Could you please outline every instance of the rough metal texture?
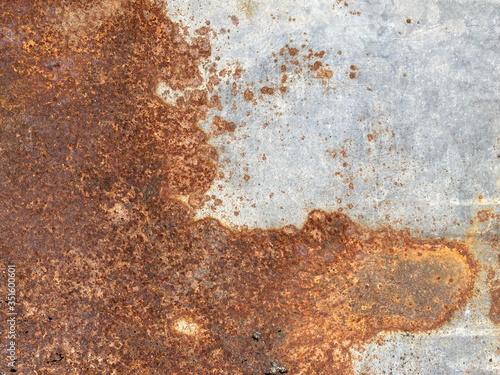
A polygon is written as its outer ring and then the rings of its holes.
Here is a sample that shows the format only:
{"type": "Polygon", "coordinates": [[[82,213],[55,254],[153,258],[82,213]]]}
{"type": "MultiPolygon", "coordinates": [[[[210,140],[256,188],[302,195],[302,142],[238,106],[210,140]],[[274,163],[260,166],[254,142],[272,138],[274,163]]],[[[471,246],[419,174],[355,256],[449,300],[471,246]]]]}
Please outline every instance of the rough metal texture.
{"type": "MultiPolygon", "coordinates": [[[[369,228],[379,210],[367,211],[367,221],[344,214],[354,203],[345,200],[346,208],[315,201],[304,216],[292,214],[280,227],[279,220],[254,222],[255,215],[238,208],[231,209],[232,221],[217,214],[217,207],[237,206],[234,198],[213,193],[224,179],[238,174],[245,183],[254,181],[256,174],[226,169],[227,152],[242,139],[241,109],[267,103],[269,119],[280,118],[287,108],[274,106],[272,99],[288,103],[285,94],[298,95],[289,77],[308,73],[321,89],[336,90],[331,81],[340,73],[327,61],[334,54],[285,42],[271,54],[271,67],[263,72],[277,68],[279,80],[269,83],[245,76],[246,68],[234,63],[231,69],[212,51],[213,38],[226,39],[227,31],[213,30],[210,21],[188,34],[165,14],[165,5],[144,0],[91,1],[1,1],[0,6],[0,122],[1,266],[18,265],[19,313],[18,373],[24,374],[323,374],[384,373],[384,363],[390,360],[392,372],[405,371],[405,364],[418,371],[447,373],[451,367],[422,364],[414,353],[423,335],[445,329],[465,329],[461,313],[491,328],[499,323],[498,288],[498,217],[493,186],[475,198],[483,209],[468,216],[458,239],[431,238],[432,231],[453,235],[423,216],[426,236],[415,237],[421,225],[409,226],[407,222],[375,221],[376,229],[369,228]],[[398,358],[380,356],[375,346],[383,347],[385,338],[398,358]],[[401,332],[416,339],[409,342],[397,335],[401,332]],[[228,95],[240,98],[234,107],[228,95]]],[[[345,169],[357,156],[368,165],[386,162],[381,152],[395,135],[389,127],[373,125],[374,131],[350,132],[350,136],[383,143],[374,161],[364,153],[348,156],[355,146],[328,148],[323,153],[345,169]]],[[[257,2],[239,2],[236,15],[224,16],[235,27],[257,17],[257,2]]],[[[353,83],[364,75],[359,63],[351,62],[343,68],[346,82],[353,83]]],[[[360,188],[350,172],[336,175],[348,196],[360,188]]],[[[247,150],[262,160],[269,158],[250,142],[247,150]]],[[[489,358],[488,369],[498,369],[498,356],[489,358]]],[[[379,189],[366,186],[361,191],[376,194],[379,189]]],[[[355,9],[342,16],[361,17],[355,9]]],[[[272,196],[267,184],[259,192],[272,196]]],[[[488,348],[498,342],[488,336],[488,348]]],[[[349,6],[332,3],[332,10],[349,6]]],[[[464,217],[449,213],[457,223],[464,217]]],[[[363,92],[373,92],[374,88],[364,85],[363,92]]],[[[284,169],[294,159],[284,158],[284,169]]],[[[395,204],[405,194],[389,199],[395,204]]],[[[494,132],[481,122],[485,133],[494,132]]],[[[314,148],[315,138],[305,148],[314,148]]]]}

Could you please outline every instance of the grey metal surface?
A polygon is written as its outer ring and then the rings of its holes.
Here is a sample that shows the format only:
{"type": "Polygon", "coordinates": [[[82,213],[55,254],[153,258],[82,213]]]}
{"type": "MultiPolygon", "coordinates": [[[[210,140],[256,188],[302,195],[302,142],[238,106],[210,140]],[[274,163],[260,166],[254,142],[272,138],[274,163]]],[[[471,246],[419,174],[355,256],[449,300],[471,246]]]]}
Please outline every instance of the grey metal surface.
{"type": "MultiPolygon", "coordinates": [[[[467,307],[441,330],[419,335],[391,334],[355,353],[357,373],[397,374],[500,374],[500,351],[499,330],[488,318],[489,301],[487,269],[498,270],[498,251],[489,239],[498,231],[498,218],[477,225],[476,215],[481,209],[499,213],[500,164],[499,69],[500,2],[496,1],[356,1],[345,3],[326,1],[206,1],[186,2],[178,0],[166,3],[169,16],[187,26],[186,33],[191,35],[209,19],[213,34],[213,53],[206,65],[207,71],[213,61],[233,72],[237,66],[244,70],[240,80],[222,78],[222,109],[213,113],[237,124],[236,132],[212,137],[210,143],[218,148],[222,173],[208,193],[222,200],[216,205],[209,203],[197,213],[197,217],[214,217],[231,227],[279,227],[290,224],[300,226],[311,209],[342,210],[362,223],[374,227],[388,225],[398,228],[408,228],[415,234],[466,239],[469,233],[475,240],[469,242],[483,269],[478,281],[476,294],[467,307]],[[309,67],[315,61],[306,58],[309,50],[326,53],[322,60],[324,67],[334,73],[330,79],[320,78],[309,67]],[[292,68],[284,95],[260,95],[261,86],[280,86],[282,64],[292,68]],[[251,103],[231,94],[235,81],[239,92],[249,88],[257,95],[256,103],[251,103]],[[298,56],[280,55],[280,49],[286,46],[298,48],[298,56]],[[351,65],[355,66],[356,78],[350,79],[351,65]]],[[[173,94],[159,88],[158,92],[168,101],[173,94]]],[[[210,135],[210,120],[203,127],[210,135]]]]}

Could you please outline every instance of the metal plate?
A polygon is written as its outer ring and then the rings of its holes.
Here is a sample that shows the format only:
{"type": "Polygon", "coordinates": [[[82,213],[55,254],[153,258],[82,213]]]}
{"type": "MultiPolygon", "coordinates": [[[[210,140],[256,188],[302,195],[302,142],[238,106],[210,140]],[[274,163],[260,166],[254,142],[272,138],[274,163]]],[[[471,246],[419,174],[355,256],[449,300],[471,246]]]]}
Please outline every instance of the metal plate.
{"type": "Polygon", "coordinates": [[[498,237],[500,230],[499,72],[498,68],[499,4],[494,2],[379,1],[363,2],[233,1],[152,3],[148,0],[64,1],[15,0],[0,3],[0,195],[0,235],[2,278],[2,371],[35,374],[495,374],[500,371],[500,281],[498,237]]]}

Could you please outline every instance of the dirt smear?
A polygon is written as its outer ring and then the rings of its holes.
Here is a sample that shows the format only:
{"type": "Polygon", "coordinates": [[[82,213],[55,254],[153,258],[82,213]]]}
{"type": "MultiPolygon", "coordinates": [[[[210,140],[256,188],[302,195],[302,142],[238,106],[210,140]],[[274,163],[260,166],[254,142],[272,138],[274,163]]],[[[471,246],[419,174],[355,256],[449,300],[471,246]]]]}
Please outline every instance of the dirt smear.
{"type": "MultiPolygon", "coordinates": [[[[90,2],[20,0],[0,2],[0,88],[1,156],[0,264],[17,264],[20,290],[18,372],[42,374],[265,374],[270,373],[309,374],[352,374],[350,348],[359,348],[382,331],[397,330],[419,332],[441,327],[470,297],[477,269],[465,244],[446,240],[419,240],[402,231],[382,230],[374,231],[361,227],[344,214],[313,211],[302,228],[289,227],[273,230],[231,231],[212,219],[194,221],[194,207],[202,203],[217,174],[217,151],[207,144],[207,136],[198,126],[215,104],[201,85],[200,63],[212,53],[206,34],[187,44],[176,25],[162,11],[161,5],[144,0],[90,2]],[[154,93],[160,81],[174,90],[185,90],[186,96],[174,106],[166,104],[154,93]]],[[[234,126],[222,120],[214,125],[217,131],[232,131],[234,126]]]]}

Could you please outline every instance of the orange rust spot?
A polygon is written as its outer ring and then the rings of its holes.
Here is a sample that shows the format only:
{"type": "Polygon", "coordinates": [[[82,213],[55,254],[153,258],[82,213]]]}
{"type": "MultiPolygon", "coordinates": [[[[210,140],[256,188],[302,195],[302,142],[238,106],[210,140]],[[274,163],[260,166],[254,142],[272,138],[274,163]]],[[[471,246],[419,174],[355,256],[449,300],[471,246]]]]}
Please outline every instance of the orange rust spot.
{"type": "Polygon", "coordinates": [[[215,136],[228,132],[234,132],[236,128],[236,124],[234,122],[230,122],[219,116],[214,116],[211,126],[211,130],[212,132],[215,136]]]}
{"type": "Polygon", "coordinates": [[[316,78],[325,79],[329,79],[333,77],[333,71],[325,68],[319,68],[317,73],[316,78]]]}
{"type": "Polygon", "coordinates": [[[246,89],[244,93],[244,100],[248,101],[252,101],[254,99],[254,95],[252,91],[250,89],[246,89]]]}
{"type": "Polygon", "coordinates": [[[316,61],[311,68],[311,70],[316,71],[322,67],[322,62],[318,61],[316,61]]]}
{"type": "Polygon", "coordinates": [[[263,87],[262,87],[260,91],[261,91],[262,94],[269,95],[273,95],[274,93],[274,89],[270,87],[265,86],[263,87]]]}
{"type": "Polygon", "coordinates": [[[326,53],[327,52],[323,50],[319,52],[314,54],[314,56],[319,58],[323,58],[326,53]]]}
{"type": "Polygon", "coordinates": [[[349,74],[349,78],[351,79],[355,79],[356,77],[356,73],[354,72],[350,72],[349,74]]]}

